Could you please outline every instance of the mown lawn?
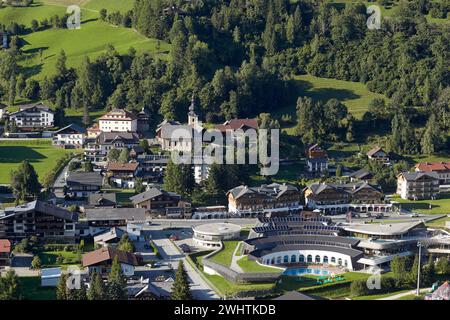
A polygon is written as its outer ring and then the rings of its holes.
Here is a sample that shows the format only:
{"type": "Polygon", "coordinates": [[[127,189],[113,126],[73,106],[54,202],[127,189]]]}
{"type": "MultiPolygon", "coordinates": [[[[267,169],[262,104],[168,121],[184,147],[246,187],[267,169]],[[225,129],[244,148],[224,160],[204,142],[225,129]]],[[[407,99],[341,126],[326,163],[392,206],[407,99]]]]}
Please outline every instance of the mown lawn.
{"type": "Polygon", "coordinates": [[[42,267],[51,267],[60,266],[75,265],[79,265],[81,262],[80,258],[82,257],[76,252],[56,251],[45,251],[38,254],[41,260],[42,267]],[[57,261],[58,256],[62,257],[63,261],[59,263],[57,261]]]}
{"type": "Polygon", "coordinates": [[[223,265],[226,266],[230,266],[231,264],[233,254],[235,249],[239,242],[240,241],[224,241],[223,244],[223,249],[208,259],[210,259],[210,260],[223,265]]]}
{"type": "Polygon", "coordinates": [[[264,273],[278,273],[282,272],[282,269],[275,268],[263,266],[258,264],[256,261],[248,260],[248,256],[245,256],[238,260],[237,259],[237,264],[241,267],[244,272],[249,273],[255,273],[259,272],[264,273]]]}
{"type": "Polygon", "coordinates": [[[415,201],[402,199],[398,196],[393,198],[394,201],[398,201],[400,204],[402,209],[406,209],[415,212],[425,214],[450,214],[450,194],[440,194],[439,199],[433,200],[421,200],[415,201]]]}
{"type": "Polygon", "coordinates": [[[66,154],[75,152],[73,150],[66,150],[58,148],[52,146],[50,140],[42,139],[38,141],[29,140],[31,141],[22,140],[12,141],[0,141],[0,183],[5,184],[10,184],[10,170],[16,170],[22,161],[27,160],[33,165],[38,175],[40,180],[49,172],[53,170],[57,160],[61,158],[66,154]]]}
{"type": "Polygon", "coordinates": [[[19,288],[21,295],[24,300],[56,300],[56,288],[50,287],[41,287],[41,281],[40,277],[19,277],[19,288]]]}

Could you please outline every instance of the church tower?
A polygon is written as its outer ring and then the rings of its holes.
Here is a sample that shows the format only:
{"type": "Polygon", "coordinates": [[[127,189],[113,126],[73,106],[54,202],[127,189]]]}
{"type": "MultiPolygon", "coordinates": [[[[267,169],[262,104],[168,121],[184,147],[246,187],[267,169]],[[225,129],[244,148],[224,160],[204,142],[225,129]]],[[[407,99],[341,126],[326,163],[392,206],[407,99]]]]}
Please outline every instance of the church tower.
{"type": "Polygon", "coordinates": [[[188,125],[194,127],[194,128],[198,126],[198,117],[194,110],[195,110],[195,96],[193,93],[191,100],[191,104],[189,108],[188,119],[188,125]]]}

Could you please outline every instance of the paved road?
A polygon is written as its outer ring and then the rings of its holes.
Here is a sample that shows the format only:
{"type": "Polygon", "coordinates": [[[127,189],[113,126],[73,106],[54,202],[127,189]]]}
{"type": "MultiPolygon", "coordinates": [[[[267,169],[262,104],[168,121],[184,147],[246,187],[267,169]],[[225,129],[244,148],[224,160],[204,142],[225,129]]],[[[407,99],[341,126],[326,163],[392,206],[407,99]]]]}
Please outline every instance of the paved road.
{"type": "MultiPolygon", "coordinates": [[[[375,300],[396,300],[406,296],[411,295],[416,293],[416,290],[412,290],[407,292],[396,294],[391,296],[378,299],[375,300]]],[[[430,292],[431,288],[422,288],[424,289],[420,289],[420,293],[430,292]]]]}
{"type": "Polygon", "coordinates": [[[186,260],[184,255],[180,253],[174,245],[170,240],[165,237],[165,232],[155,230],[152,234],[152,239],[154,243],[157,247],[165,262],[170,262],[175,270],[178,266],[178,261],[182,260],[191,282],[191,291],[194,298],[200,300],[208,300],[219,299],[216,293],[207,284],[201,277],[192,267],[186,260]]]}

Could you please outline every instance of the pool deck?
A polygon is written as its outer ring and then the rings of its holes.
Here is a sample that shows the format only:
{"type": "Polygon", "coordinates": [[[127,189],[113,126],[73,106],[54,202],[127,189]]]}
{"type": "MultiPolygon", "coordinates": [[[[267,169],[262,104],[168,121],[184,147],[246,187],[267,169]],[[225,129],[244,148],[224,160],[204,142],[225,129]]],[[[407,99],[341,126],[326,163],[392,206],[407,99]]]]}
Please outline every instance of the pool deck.
{"type": "MultiPolygon", "coordinates": [[[[326,273],[325,276],[327,276],[332,274],[336,274],[336,275],[345,273],[347,272],[345,269],[334,266],[318,265],[293,264],[288,264],[290,265],[284,265],[287,269],[286,268],[285,272],[289,272],[289,270],[296,269],[312,269],[312,270],[316,269],[323,270],[327,271],[327,275],[326,273]]],[[[302,274],[307,274],[319,276],[324,276],[322,273],[318,274],[314,273],[304,273],[302,274]]],[[[298,275],[294,275],[286,274],[284,275],[291,276],[296,276],[298,275]]]]}

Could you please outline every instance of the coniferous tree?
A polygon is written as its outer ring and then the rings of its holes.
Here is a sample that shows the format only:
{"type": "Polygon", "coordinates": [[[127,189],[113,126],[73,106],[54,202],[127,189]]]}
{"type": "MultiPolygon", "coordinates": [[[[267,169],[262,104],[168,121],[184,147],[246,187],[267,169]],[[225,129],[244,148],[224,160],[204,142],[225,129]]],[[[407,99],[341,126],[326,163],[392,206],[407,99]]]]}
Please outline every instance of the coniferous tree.
{"type": "Polygon", "coordinates": [[[113,260],[112,264],[111,271],[108,277],[108,287],[107,285],[108,298],[111,300],[122,300],[126,299],[126,282],[123,273],[122,269],[117,256],[113,260]]]}
{"type": "Polygon", "coordinates": [[[101,275],[94,270],[91,275],[90,287],[87,293],[87,298],[90,300],[102,300],[106,299],[105,285],[104,284],[101,275]]]}
{"type": "Polygon", "coordinates": [[[180,260],[178,266],[175,278],[172,289],[171,298],[173,300],[192,300],[192,296],[190,291],[190,287],[186,270],[185,271],[184,265],[182,260],[180,260]]]}
{"type": "Polygon", "coordinates": [[[59,300],[70,300],[70,291],[67,286],[67,282],[68,276],[67,274],[62,273],[59,280],[56,290],[56,299],[59,300]]]}

